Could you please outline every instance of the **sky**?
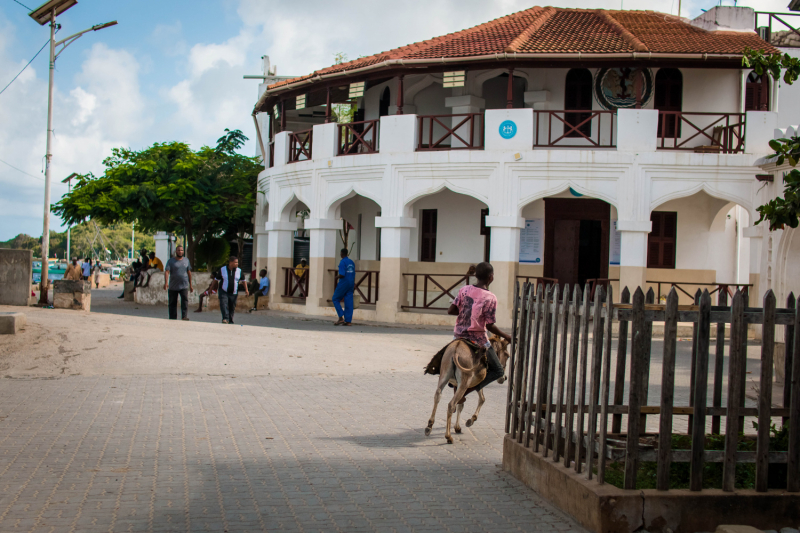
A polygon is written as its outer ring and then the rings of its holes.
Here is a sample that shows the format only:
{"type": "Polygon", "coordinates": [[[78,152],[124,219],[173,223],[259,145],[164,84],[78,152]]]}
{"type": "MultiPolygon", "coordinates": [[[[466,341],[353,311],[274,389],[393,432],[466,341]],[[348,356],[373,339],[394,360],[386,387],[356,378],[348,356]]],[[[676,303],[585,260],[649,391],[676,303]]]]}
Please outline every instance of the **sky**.
{"type": "MultiPolygon", "coordinates": [[[[243,151],[255,155],[256,143],[251,113],[258,96],[258,80],[243,80],[243,74],[261,74],[261,57],[267,54],[280,75],[303,75],[332,64],[337,51],[354,58],[470,27],[538,4],[530,0],[374,0],[362,1],[340,0],[82,0],[59,18],[58,40],[100,23],[117,20],[119,25],[82,36],[57,59],[55,75],[54,134],[51,201],[55,204],[68,189],[60,182],[73,172],[103,174],[103,161],[114,147],[141,149],[158,142],[183,141],[195,148],[213,144],[228,129],[240,129],[251,139],[243,151]]],[[[47,111],[48,57],[46,48],[0,97],[0,242],[21,233],[42,235],[47,111]]],[[[36,8],[45,0],[0,0],[0,91],[49,39],[49,27],[41,26],[28,17],[28,8],[36,8]]],[[[679,0],[560,0],[550,4],[559,7],[648,9],[677,15],[679,0]]],[[[681,15],[692,18],[718,4],[720,0],[682,0],[681,15]]],[[[763,11],[787,12],[787,0],[744,0],[739,3],[763,11]]],[[[51,215],[51,229],[62,230],[60,219],[51,215]]],[[[723,5],[732,5],[734,0],[722,0],[723,5]]]]}

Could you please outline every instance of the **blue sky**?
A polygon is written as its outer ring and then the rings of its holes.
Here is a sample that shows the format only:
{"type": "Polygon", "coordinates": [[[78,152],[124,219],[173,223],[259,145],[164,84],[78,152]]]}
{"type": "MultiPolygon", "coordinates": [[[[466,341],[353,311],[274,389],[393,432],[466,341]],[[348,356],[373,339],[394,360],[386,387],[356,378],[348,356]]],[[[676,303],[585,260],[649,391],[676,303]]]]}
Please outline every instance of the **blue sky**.
{"type": "MultiPolygon", "coordinates": [[[[257,97],[257,80],[242,80],[243,74],[259,74],[262,55],[267,54],[281,75],[302,74],[331,64],[336,51],[357,57],[469,27],[537,4],[529,0],[413,0],[397,1],[310,0],[82,0],[60,18],[60,39],[102,22],[117,20],[120,25],[85,35],[66,50],[57,62],[54,123],[53,203],[67,190],[59,181],[73,172],[102,174],[102,161],[116,145],[138,149],[156,142],[179,140],[198,146],[214,143],[226,127],[242,129],[248,137],[255,138],[250,113],[257,97]]],[[[42,235],[47,82],[47,52],[46,48],[0,99],[0,241],[22,233],[42,235]]],[[[27,10],[13,0],[0,0],[0,89],[13,78],[48,39],[49,31],[29,18],[27,10]]],[[[678,0],[624,0],[625,9],[649,9],[676,14],[678,0]]],[[[620,0],[570,0],[553,2],[552,6],[619,9],[620,0]]],[[[713,1],[683,0],[682,15],[692,17],[717,4],[713,1]]],[[[761,0],[748,2],[758,10],[786,11],[787,0],[761,0]]],[[[19,0],[33,9],[44,0],[19,0]]],[[[53,216],[50,227],[60,229],[60,221],[53,216]]],[[[244,150],[254,154],[254,139],[244,150]]]]}

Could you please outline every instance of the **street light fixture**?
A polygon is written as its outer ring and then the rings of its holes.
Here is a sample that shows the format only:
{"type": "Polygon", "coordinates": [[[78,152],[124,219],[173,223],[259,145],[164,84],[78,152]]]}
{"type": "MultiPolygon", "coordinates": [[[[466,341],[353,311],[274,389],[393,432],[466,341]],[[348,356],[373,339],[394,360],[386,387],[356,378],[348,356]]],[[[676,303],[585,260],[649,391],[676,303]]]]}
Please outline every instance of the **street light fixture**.
{"type": "Polygon", "coordinates": [[[77,4],[77,0],[50,0],[28,14],[31,18],[41,25],[50,24],[50,51],[49,74],[48,106],[45,183],[43,234],[42,239],[42,266],[39,304],[47,305],[48,301],[49,273],[48,263],[49,249],[49,228],[52,149],[52,134],[54,78],[55,60],[73,42],[89,31],[97,31],[117,24],[116,21],[97,25],[59,41],[55,42],[56,24],[56,17],[77,4]],[[61,46],[60,50],[56,52],[57,46],[61,46]]]}

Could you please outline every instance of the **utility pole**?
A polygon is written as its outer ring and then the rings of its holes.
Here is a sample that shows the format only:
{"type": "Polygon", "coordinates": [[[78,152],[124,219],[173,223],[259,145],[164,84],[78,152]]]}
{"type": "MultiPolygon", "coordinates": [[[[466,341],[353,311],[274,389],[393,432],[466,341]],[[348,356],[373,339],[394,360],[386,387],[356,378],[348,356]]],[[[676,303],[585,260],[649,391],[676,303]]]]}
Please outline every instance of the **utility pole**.
{"type": "Polygon", "coordinates": [[[97,25],[57,42],[55,40],[56,31],[61,28],[56,23],[56,17],[77,4],[77,0],[50,0],[31,12],[29,16],[42,26],[49,23],[50,27],[50,46],[47,131],[46,150],[44,209],[42,244],[42,264],[40,294],[40,304],[47,305],[48,301],[49,277],[48,259],[49,253],[49,226],[52,152],[54,75],[55,62],[59,55],[73,42],[89,31],[97,31],[110,26],[117,25],[116,21],[97,25]],[[57,53],[56,50],[58,46],[62,47],[57,53]]]}
{"type": "MultiPolygon", "coordinates": [[[[68,264],[71,259],[71,225],[68,225],[67,234],[67,247],[66,258],[68,264]]],[[[67,183],[69,190],[68,192],[71,193],[71,180],[79,176],[77,173],[72,173],[71,175],[62,181],[62,183],[67,183]]]]}
{"type": "Polygon", "coordinates": [[[135,222],[133,222],[132,225],[131,246],[131,253],[130,255],[131,259],[131,263],[132,263],[135,256],[135,222]]]}

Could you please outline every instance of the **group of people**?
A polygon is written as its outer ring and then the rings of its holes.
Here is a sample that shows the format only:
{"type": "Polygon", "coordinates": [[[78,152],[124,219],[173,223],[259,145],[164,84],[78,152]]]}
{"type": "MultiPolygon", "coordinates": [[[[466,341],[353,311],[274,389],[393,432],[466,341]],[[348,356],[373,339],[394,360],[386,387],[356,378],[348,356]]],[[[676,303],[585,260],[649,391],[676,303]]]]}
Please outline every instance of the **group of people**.
{"type": "MultiPolygon", "coordinates": [[[[152,273],[156,270],[163,272],[165,269],[163,262],[156,256],[155,252],[149,252],[143,248],[140,252],[140,258],[132,263],[128,269],[128,279],[133,282],[133,289],[128,293],[134,293],[138,287],[148,287],[152,273]]],[[[123,292],[118,298],[123,299],[125,295],[124,289],[123,292]]]]}
{"type": "Polygon", "coordinates": [[[99,260],[96,260],[93,265],[91,258],[87,258],[78,266],[78,257],[73,257],[68,265],[63,277],[64,280],[79,281],[92,281],[93,276],[96,288],[99,288],[99,277],[102,272],[102,268],[99,260]]]}

